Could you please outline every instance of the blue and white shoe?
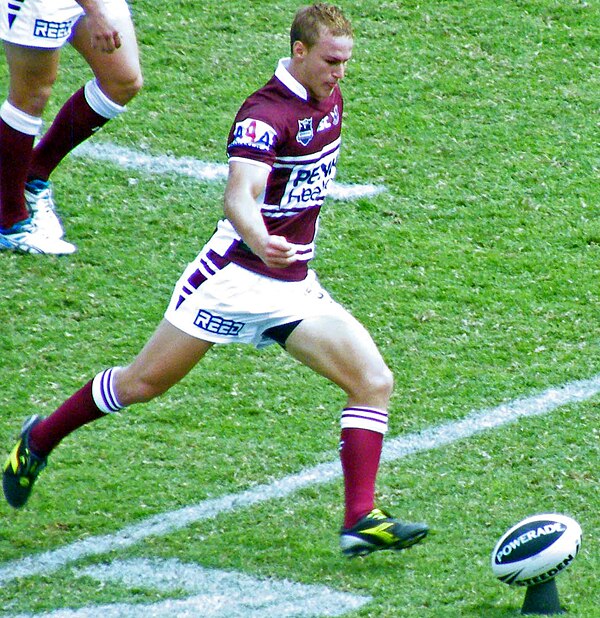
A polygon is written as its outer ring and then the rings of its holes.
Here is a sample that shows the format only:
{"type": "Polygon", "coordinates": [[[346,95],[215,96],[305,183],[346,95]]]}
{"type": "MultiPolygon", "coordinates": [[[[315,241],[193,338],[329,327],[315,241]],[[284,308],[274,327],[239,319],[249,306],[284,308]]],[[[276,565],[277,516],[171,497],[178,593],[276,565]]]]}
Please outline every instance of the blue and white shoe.
{"type": "Polygon", "coordinates": [[[8,250],[21,253],[55,255],[66,255],[73,254],[76,250],[76,246],[59,238],[52,238],[43,233],[33,222],[31,217],[12,226],[8,229],[0,228],[0,250],[8,250]]]}
{"type": "Polygon", "coordinates": [[[26,183],[25,188],[25,198],[27,206],[31,214],[33,222],[37,229],[50,238],[63,238],[64,232],[62,224],[56,210],[56,206],[53,197],[52,186],[50,182],[37,179],[26,183]]]}

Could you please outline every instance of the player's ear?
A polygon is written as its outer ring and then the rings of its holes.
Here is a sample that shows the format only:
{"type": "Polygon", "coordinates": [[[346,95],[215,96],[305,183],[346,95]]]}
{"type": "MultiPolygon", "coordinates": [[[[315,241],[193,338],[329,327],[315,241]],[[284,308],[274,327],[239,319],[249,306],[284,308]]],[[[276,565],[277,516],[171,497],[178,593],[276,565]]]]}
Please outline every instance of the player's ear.
{"type": "Polygon", "coordinates": [[[307,54],[308,50],[305,44],[302,41],[298,40],[293,43],[292,47],[293,57],[303,58],[307,54]]]}

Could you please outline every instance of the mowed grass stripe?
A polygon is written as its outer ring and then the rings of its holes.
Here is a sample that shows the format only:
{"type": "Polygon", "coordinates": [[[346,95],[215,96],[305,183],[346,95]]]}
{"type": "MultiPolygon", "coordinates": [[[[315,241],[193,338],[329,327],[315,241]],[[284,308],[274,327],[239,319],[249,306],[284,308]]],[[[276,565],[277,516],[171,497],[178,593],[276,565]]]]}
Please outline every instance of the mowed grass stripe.
{"type": "MultiPolygon", "coordinates": [[[[305,469],[296,474],[285,477],[273,483],[258,485],[242,492],[203,501],[194,505],[159,514],[128,526],[113,534],[89,537],[57,549],[6,563],[0,569],[0,582],[4,583],[20,578],[53,572],[79,559],[127,548],[149,537],[164,536],[198,522],[268,501],[287,497],[304,488],[331,482],[341,476],[341,468],[338,460],[305,469]]],[[[444,424],[387,441],[382,457],[383,462],[393,462],[419,452],[428,451],[516,421],[521,418],[537,416],[549,413],[564,405],[580,403],[589,399],[600,393],[600,374],[589,379],[571,382],[559,387],[550,388],[534,396],[517,399],[493,408],[474,412],[459,421],[444,424]]]]}

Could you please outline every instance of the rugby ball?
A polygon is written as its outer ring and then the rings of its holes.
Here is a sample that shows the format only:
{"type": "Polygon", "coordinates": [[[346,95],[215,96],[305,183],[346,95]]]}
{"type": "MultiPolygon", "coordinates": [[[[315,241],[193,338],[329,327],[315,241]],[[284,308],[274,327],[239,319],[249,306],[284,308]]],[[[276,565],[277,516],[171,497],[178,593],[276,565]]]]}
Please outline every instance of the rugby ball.
{"type": "Polygon", "coordinates": [[[502,535],[492,552],[491,561],[492,571],[497,578],[510,585],[523,586],[531,586],[551,580],[574,560],[581,546],[582,531],[578,523],[573,519],[564,515],[551,513],[534,515],[519,522],[502,535]]]}

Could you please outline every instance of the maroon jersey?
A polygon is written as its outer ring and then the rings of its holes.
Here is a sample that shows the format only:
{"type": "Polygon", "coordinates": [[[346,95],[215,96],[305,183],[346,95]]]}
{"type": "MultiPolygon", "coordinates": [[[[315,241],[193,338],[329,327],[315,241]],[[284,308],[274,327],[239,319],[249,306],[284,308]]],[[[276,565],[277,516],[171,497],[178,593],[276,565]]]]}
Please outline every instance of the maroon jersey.
{"type": "Polygon", "coordinates": [[[238,113],[229,134],[227,152],[229,160],[241,160],[267,167],[270,171],[261,207],[262,216],[269,233],[283,236],[295,246],[300,260],[284,269],[270,269],[247,248],[228,221],[221,222],[221,232],[231,232],[235,237],[224,257],[250,270],[278,279],[298,281],[306,277],[308,261],[314,256],[320,209],[334,177],[340,148],[343,100],[338,86],[325,101],[316,101],[310,97],[304,87],[293,78],[286,68],[284,59],[279,64],[273,77],[266,85],[247,98],[238,113]]]}

